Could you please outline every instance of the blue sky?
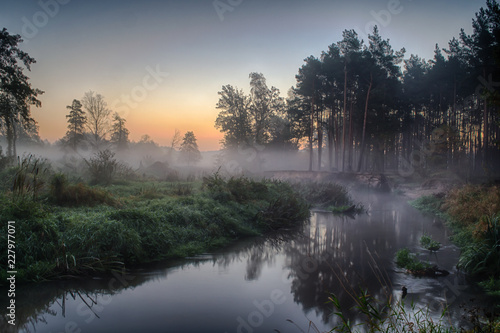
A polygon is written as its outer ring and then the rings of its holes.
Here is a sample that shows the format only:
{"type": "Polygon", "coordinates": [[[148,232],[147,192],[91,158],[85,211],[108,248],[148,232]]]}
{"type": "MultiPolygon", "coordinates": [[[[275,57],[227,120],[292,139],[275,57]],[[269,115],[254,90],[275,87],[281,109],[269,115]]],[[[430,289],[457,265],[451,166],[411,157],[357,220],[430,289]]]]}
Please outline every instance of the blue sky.
{"type": "Polygon", "coordinates": [[[32,111],[39,124],[41,137],[52,141],[63,136],[66,130],[66,107],[74,99],[80,99],[86,91],[93,90],[103,95],[111,107],[127,119],[132,139],[138,140],[140,136],[147,133],[160,144],[167,144],[177,127],[183,133],[191,129],[195,132],[202,150],[217,149],[221,135],[213,126],[218,112],[215,108],[222,85],[231,84],[248,91],[248,73],[262,72],[270,85],[278,87],[284,97],[295,81],[295,75],[306,57],[310,55],[318,56],[331,44],[340,40],[343,29],[356,29],[361,38],[366,39],[365,30],[377,22],[382,36],[390,39],[394,49],[407,48],[406,58],[415,53],[427,59],[432,58],[436,42],[442,47],[463,28],[470,33],[473,16],[486,2],[477,0],[462,1],[366,0],[337,1],[333,0],[263,0],[114,1],[72,0],[10,1],[0,0],[0,27],[6,27],[11,34],[22,34],[25,40],[21,47],[37,60],[29,76],[34,86],[46,92],[41,96],[42,108],[32,111]]]}

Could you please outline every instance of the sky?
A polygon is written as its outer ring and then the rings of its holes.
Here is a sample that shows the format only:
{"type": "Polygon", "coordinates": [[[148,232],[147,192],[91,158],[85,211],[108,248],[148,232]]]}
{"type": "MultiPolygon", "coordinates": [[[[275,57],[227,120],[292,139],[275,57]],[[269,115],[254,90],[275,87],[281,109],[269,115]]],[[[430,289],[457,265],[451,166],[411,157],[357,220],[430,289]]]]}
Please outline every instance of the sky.
{"type": "Polygon", "coordinates": [[[169,145],[175,130],[194,131],[201,151],[218,150],[223,135],[213,126],[218,113],[216,106],[222,86],[230,84],[249,93],[249,72],[263,73],[269,86],[276,86],[284,97],[295,82],[295,77],[305,58],[311,55],[318,57],[333,43],[340,42],[344,29],[354,29],[364,41],[376,23],[384,40],[389,38],[394,50],[406,49],[406,59],[412,54],[431,60],[436,43],[445,49],[450,39],[458,36],[461,28],[470,34],[472,20],[479,9],[486,6],[485,1],[475,0],[247,0],[144,0],[140,1],[124,0],[0,0],[0,29],[4,27],[12,34],[20,34],[25,41],[19,46],[37,61],[28,74],[34,87],[45,91],[40,97],[42,108],[32,108],[32,115],[38,123],[41,138],[53,142],[63,137],[67,129],[67,106],[90,90],[103,95],[110,109],[126,119],[131,139],[137,141],[145,134],[161,145],[169,145]]]}

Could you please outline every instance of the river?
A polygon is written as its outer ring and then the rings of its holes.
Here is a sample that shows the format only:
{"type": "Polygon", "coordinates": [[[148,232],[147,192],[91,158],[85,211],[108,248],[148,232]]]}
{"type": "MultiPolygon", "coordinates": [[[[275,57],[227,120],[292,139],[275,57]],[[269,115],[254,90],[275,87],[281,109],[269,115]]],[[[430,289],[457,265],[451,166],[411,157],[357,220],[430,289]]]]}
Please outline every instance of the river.
{"type": "MultiPolygon", "coordinates": [[[[401,286],[407,286],[406,307],[412,302],[418,307],[428,306],[433,318],[439,318],[444,303],[449,306],[447,320],[457,324],[462,317],[461,303],[484,305],[491,301],[466,280],[465,276],[455,268],[460,251],[448,240],[450,233],[439,220],[423,215],[402,200],[393,196],[373,193],[355,193],[355,199],[364,204],[369,213],[352,217],[334,215],[328,212],[313,211],[310,222],[301,227],[262,237],[246,239],[220,251],[174,262],[153,264],[104,278],[47,283],[19,286],[16,292],[16,328],[6,323],[4,315],[0,320],[0,331],[52,333],[69,332],[221,332],[326,332],[336,325],[338,318],[332,315],[333,305],[326,302],[330,293],[337,295],[343,307],[348,310],[355,304],[351,296],[353,290],[365,289],[379,299],[390,296],[396,301],[401,300],[401,286]],[[398,269],[394,263],[394,253],[403,246],[419,253],[422,260],[428,260],[449,271],[450,275],[438,278],[415,278],[398,269]],[[424,232],[444,245],[435,255],[419,247],[419,239],[424,232]]],[[[347,310],[347,316],[353,322],[360,322],[363,318],[357,312],[347,310]]],[[[2,309],[6,309],[7,303],[2,299],[2,309]]]]}

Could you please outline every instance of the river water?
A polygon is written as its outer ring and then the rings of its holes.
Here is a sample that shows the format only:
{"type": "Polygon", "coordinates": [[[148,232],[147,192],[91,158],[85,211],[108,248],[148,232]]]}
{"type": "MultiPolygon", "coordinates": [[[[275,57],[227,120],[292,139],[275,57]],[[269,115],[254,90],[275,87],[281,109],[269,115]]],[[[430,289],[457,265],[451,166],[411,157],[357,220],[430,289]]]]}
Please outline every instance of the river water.
{"type": "MultiPolygon", "coordinates": [[[[390,295],[394,302],[401,300],[401,286],[407,287],[406,308],[412,302],[418,307],[428,306],[434,318],[439,318],[443,305],[447,304],[449,308],[446,320],[455,323],[461,320],[463,312],[461,304],[486,306],[490,300],[480,295],[480,291],[466,281],[465,276],[454,268],[460,251],[448,240],[450,233],[437,219],[424,216],[400,199],[385,194],[354,194],[356,200],[364,204],[369,213],[353,217],[336,216],[328,212],[313,211],[310,222],[301,227],[265,237],[246,239],[218,252],[174,262],[156,264],[102,278],[79,281],[54,282],[18,287],[16,294],[17,314],[17,328],[8,325],[3,315],[0,319],[0,332],[87,332],[91,333],[108,332],[306,332],[328,332],[339,320],[332,314],[333,306],[327,302],[330,293],[337,295],[351,322],[360,322],[363,316],[349,309],[355,304],[351,295],[362,288],[380,300],[390,295]],[[422,260],[428,260],[449,271],[450,275],[438,278],[416,278],[406,274],[394,265],[394,253],[403,246],[417,252],[422,260]],[[419,239],[424,232],[444,245],[435,255],[419,247],[419,239]]],[[[2,296],[1,306],[4,310],[7,304],[2,296]]]]}

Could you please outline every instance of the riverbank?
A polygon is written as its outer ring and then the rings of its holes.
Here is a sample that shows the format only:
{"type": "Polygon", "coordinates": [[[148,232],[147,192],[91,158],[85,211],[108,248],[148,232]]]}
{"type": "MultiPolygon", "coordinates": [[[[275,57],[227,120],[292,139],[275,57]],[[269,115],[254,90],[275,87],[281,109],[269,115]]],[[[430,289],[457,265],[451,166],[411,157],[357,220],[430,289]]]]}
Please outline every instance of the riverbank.
{"type": "Polygon", "coordinates": [[[479,284],[488,294],[500,296],[500,187],[493,185],[465,185],[460,187],[456,187],[445,192],[439,192],[424,196],[409,202],[412,206],[424,212],[438,216],[445,221],[447,225],[453,232],[452,241],[460,247],[461,253],[457,267],[465,271],[471,276],[479,280],[479,284]]]}
{"type": "MultiPolygon", "coordinates": [[[[61,175],[54,175],[50,191],[36,198],[9,193],[0,197],[1,203],[0,214],[5,221],[16,221],[16,256],[17,282],[23,282],[99,275],[133,265],[196,255],[222,247],[240,238],[261,235],[273,230],[298,226],[309,218],[309,205],[316,205],[315,198],[321,198],[324,190],[329,193],[338,192],[334,202],[329,201],[320,203],[327,205],[341,205],[352,204],[346,190],[342,187],[332,184],[319,187],[314,183],[298,186],[275,180],[253,180],[245,177],[224,179],[216,173],[200,181],[180,182],[141,181],[116,183],[105,187],[92,187],[82,183],[71,184],[61,175]],[[311,193],[319,194],[313,197],[311,193]]],[[[0,252],[7,253],[7,235],[3,232],[0,236],[0,252]]],[[[0,281],[6,281],[7,260],[2,260],[0,281]]]]}

